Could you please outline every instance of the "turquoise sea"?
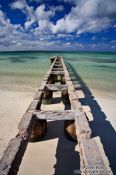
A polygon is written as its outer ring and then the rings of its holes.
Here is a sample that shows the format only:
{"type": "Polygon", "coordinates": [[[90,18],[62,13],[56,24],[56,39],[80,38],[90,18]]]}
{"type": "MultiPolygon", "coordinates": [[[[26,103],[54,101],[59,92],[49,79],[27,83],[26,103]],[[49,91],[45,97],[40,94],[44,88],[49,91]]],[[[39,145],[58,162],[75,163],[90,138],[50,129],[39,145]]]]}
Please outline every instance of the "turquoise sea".
{"type": "Polygon", "coordinates": [[[111,96],[112,98],[116,98],[116,91],[115,93],[116,87],[116,53],[102,52],[62,52],[40,51],[18,51],[16,52],[0,52],[0,88],[5,89],[16,90],[33,91],[39,86],[37,85],[41,83],[43,77],[47,71],[50,65],[49,57],[54,56],[63,56],[65,63],[70,65],[70,66],[76,74],[80,77],[83,82],[85,82],[88,87],[89,88],[105,94],[111,96]]]}

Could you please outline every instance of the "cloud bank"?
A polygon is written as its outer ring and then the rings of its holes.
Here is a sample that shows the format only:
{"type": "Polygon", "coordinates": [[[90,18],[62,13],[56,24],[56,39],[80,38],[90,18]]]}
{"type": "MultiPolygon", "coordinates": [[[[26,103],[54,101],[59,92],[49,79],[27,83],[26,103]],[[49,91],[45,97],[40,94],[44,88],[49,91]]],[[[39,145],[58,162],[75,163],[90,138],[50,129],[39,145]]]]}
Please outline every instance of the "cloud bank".
{"type": "MultiPolygon", "coordinates": [[[[56,25],[52,25],[52,30],[54,33],[63,32],[69,33],[72,32],[76,32],[79,34],[85,33],[87,32],[94,33],[102,31],[107,29],[110,27],[112,27],[116,19],[116,1],[114,0],[80,0],[82,1],[76,0],[78,1],[75,1],[76,6],[72,8],[71,12],[68,15],[61,19],[57,21],[56,25]]],[[[70,2],[69,0],[66,1],[70,2]]]]}
{"type": "Polygon", "coordinates": [[[30,2],[35,2],[40,4],[34,7],[31,5],[25,0],[16,0],[9,4],[10,9],[14,12],[14,11],[18,10],[26,16],[26,19],[23,25],[21,24],[12,24],[10,20],[4,11],[0,10],[0,50],[6,49],[6,45],[10,50],[14,49],[17,50],[28,49],[50,49],[69,49],[82,50],[87,49],[92,50],[93,48],[99,49],[102,47],[104,50],[111,45],[112,49],[116,50],[116,42],[109,41],[112,43],[105,43],[101,39],[100,43],[93,43],[97,40],[95,34],[101,32],[107,32],[108,29],[115,29],[116,23],[116,0],[63,0],[58,0],[60,4],[61,2],[66,3],[71,6],[70,10],[66,14],[65,11],[65,6],[62,4],[56,6],[50,5],[49,8],[46,8],[46,1],[42,1],[36,0],[30,0],[30,2]],[[81,43],[80,36],[87,33],[92,34],[91,40],[91,44],[81,43]],[[55,21],[53,20],[59,12],[64,14],[59,18],[57,17],[55,21]]]}

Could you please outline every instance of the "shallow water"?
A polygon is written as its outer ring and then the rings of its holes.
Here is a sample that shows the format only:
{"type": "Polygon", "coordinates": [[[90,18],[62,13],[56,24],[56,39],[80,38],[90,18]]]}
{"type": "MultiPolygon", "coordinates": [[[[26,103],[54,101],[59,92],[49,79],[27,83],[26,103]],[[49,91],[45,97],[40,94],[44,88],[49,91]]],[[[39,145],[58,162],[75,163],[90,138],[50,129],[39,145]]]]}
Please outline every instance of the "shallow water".
{"type": "Polygon", "coordinates": [[[111,53],[103,52],[105,53],[97,52],[52,52],[48,51],[44,52],[29,51],[23,52],[1,52],[0,55],[0,87],[3,88],[7,88],[11,89],[14,87],[16,91],[16,88],[21,89],[21,88],[26,90],[29,91],[35,90],[40,83],[42,79],[50,65],[49,57],[54,55],[63,56],[66,64],[69,64],[74,70],[77,75],[77,77],[84,81],[89,88],[101,92],[99,93],[105,92],[105,94],[110,95],[113,97],[116,96],[115,89],[116,91],[116,53],[111,53]]]}

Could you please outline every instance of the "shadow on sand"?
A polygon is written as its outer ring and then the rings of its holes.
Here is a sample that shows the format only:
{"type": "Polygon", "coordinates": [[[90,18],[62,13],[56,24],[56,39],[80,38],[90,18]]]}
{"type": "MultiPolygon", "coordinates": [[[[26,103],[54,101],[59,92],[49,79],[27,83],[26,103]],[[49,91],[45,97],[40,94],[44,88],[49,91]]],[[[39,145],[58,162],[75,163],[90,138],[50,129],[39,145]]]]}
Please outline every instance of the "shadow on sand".
{"type": "MultiPolygon", "coordinates": [[[[75,152],[75,147],[77,144],[77,142],[70,140],[64,135],[64,121],[49,121],[47,124],[47,134],[41,141],[49,140],[53,139],[58,138],[58,143],[57,145],[55,157],[56,157],[56,164],[52,167],[54,168],[54,172],[53,175],[73,175],[77,174],[79,175],[80,167],[80,161],[79,154],[76,150],[75,152]]],[[[61,98],[57,97],[59,98],[53,98],[53,103],[57,104],[57,103],[61,102],[61,98]]],[[[65,104],[64,102],[64,109],[66,110],[71,109],[70,104],[65,104]]]]}
{"type": "Polygon", "coordinates": [[[64,133],[64,122],[62,121],[49,121],[48,124],[48,130],[47,134],[42,141],[46,140],[50,140],[56,138],[58,138],[58,143],[57,145],[55,157],[56,157],[56,164],[54,166],[54,174],[52,175],[72,175],[77,174],[74,172],[77,172],[80,168],[80,163],[79,154],[76,150],[75,152],[75,147],[77,144],[78,143],[69,140],[65,137],[63,133],[64,133]]]}
{"type": "Polygon", "coordinates": [[[85,98],[81,98],[80,101],[83,106],[86,105],[87,105],[90,107],[93,117],[93,121],[90,122],[90,126],[92,130],[93,136],[99,136],[103,145],[103,147],[109,161],[111,169],[112,169],[114,175],[116,175],[116,133],[114,129],[109,121],[107,121],[107,117],[95,99],[89,88],[88,88],[86,84],[82,79],[74,68],[70,63],[67,63],[67,67],[71,77],[72,77],[73,80],[76,87],[77,84],[81,86],[78,88],[79,87],[75,88],[80,90],[80,89],[84,92],[85,98]]]}

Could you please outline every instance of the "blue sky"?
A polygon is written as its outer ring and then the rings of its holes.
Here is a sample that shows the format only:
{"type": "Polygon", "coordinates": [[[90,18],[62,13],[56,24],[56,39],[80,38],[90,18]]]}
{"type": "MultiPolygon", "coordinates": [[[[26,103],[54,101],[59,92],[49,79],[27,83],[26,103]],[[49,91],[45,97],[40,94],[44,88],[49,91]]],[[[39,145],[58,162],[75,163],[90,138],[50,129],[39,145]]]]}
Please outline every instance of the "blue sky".
{"type": "Polygon", "coordinates": [[[116,51],[116,0],[0,0],[0,51],[11,50],[52,50],[91,51],[116,51]]]}

